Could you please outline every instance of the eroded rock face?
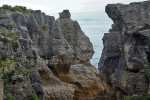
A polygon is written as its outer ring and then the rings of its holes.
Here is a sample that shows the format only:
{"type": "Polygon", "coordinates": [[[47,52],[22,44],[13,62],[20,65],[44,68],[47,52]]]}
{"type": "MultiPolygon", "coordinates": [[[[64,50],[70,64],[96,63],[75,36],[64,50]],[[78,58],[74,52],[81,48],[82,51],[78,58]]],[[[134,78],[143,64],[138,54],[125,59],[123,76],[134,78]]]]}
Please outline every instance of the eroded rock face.
{"type": "Polygon", "coordinates": [[[60,14],[60,18],[56,20],[56,21],[52,30],[52,34],[54,39],[53,39],[52,43],[54,43],[54,46],[59,46],[55,44],[59,43],[57,44],[61,44],[63,45],[58,47],[62,47],[64,48],[60,48],[59,51],[53,50],[55,53],[56,54],[67,56],[67,58],[72,59],[73,59],[75,63],[84,62],[89,62],[94,52],[93,49],[93,47],[88,37],[86,36],[85,35],[81,29],[77,21],[73,21],[70,17],[61,17],[64,16],[69,16],[70,14],[68,10],[64,10],[62,13],[58,13],[60,14]],[[70,55],[66,55],[64,54],[69,54],[70,53],[70,55]],[[64,39],[68,41],[66,41],[62,40],[64,39]],[[69,52],[69,53],[65,53],[65,52],[69,52]],[[61,40],[63,41],[60,41],[61,40]]]}
{"type": "Polygon", "coordinates": [[[99,73],[89,62],[94,52],[93,47],[88,37],[84,33],[81,29],[79,25],[76,21],[71,20],[71,15],[69,10],[65,10],[60,14],[60,18],[56,20],[52,16],[48,16],[39,10],[35,11],[31,13],[13,12],[5,10],[6,11],[0,14],[0,63],[4,68],[3,76],[4,80],[4,87],[10,87],[9,91],[5,89],[4,96],[5,99],[10,98],[14,98],[17,100],[29,100],[37,95],[40,100],[94,100],[99,97],[99,93],[105,93],[105,84],[103,84],[99,78],[99,73]],[[8,66],[4,66],[6,62],[8,66]]]}
{"type": "Polygon", "coordinates": [[[59,13],[60,18],[63,19],[67,18],[71,18],[71,14],[70,14],[69,10],[63,10],[63,12],[59,13]]]}
{"type": "Polygon", "coordinates": [[[111,89],[114,88],[119,91],[123,94],[132,95],[145,92],[149,92],[149,81],[150,83],[149,76],[149,72],[150,66],[149,67],[150,58],[149,51],[150,36],[149,38],[150,32],[150,4],[149,0],[144,2],[136,3],[132,3],[128,5],[120,4],[110,4],[106,6],[106,12],[108,15],[113,21],[112,29],[110,29],[110,33],[105,34],[104,38],[103,39],[104,47],[102,55],[100,60],[99,67],[101,77],[105,80],[110,87],[111,85],[111,89]]]}

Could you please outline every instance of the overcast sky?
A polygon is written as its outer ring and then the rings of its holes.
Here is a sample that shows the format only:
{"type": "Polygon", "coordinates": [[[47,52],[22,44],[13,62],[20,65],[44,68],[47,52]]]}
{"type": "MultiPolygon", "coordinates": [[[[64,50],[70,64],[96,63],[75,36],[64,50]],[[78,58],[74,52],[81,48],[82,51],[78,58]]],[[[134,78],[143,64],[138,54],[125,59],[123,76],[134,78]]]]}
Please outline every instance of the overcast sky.
{"type": "Polygon", "coordinates": [[[127,3],[134,2],[145,1],[143,0],[0,0],[0,6],[4,4],[9,4],[13,6],[15,5],[19,5],[26,6],[26,7],[34,9],[34,10],[39,9],[47,13],[56,13],[60,12],[64,9],[68,9],[72,12],[76,12],[91,11],[99,11],[104,10],[106,5],[110,3],[127,3]]]}

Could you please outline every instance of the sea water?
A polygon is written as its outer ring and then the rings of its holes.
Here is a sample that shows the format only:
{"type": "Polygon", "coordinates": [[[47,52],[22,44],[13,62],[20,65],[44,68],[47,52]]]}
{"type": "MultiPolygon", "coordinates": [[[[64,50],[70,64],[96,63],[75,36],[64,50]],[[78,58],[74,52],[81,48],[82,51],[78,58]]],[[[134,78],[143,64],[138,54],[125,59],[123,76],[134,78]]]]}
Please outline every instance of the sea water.
{"type": "MultiPolygon", "coordinates": [[[[71,13],[71,18],[74,20],[78,21],[79,24],[81,28],[86,35],[88,38],[89,36],[89,38],[93,45],[94,51],[95,52],[91,60],[90,59],[91,64],[97,68],[98,68],[98,64],[100,59],[103,47],[103,44],[102,39],[104,35],[104,33],[108,33],[109,29],[111,28],[112,22],[110,18],[109,18],[105,12],[106,11],[95,11],[93,12],[85,12],[71,13]]],[[[54,16],[55,16],[56,20],[58,18],[58,14],[50,14],[54,16]]]]}
{"type": "Polygon", "coordinates": [[[98,68],[98,65],[102,51],[103,47],[103,44],[102,39],[104,35],[104,33],[108,33],[109,29],[111,28],[112,22],[111,20],[104,11],[98,11],[94,12],[86,12],[76,13],[72,13],[72,18],[73,20],[77,20],[78,21],[80,25],[82,30],[83,30],[86,35],[87,36],[88,36],[93,45],[94,50],[95,52],[91,60],[91,64],[97,68],[98,68]]]}

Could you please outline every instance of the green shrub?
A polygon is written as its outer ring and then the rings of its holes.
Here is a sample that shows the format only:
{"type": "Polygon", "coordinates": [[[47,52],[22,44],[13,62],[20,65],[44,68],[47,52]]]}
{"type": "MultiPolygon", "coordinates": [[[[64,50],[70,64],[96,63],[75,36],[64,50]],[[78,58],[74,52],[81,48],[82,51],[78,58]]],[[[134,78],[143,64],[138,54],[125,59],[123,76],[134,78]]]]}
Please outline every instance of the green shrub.
{"type": "Polygon", "coordinates": [[[25,77],[29,75],[29,70],[25,68],[25,69],[22,70],[23,77],[24,75],[25,77]]]}
{"type": "Polygon", "coordinates": [[[3,27],[0,27],[0,33],[1,35],[5,35],[4,32],[5,31],[3,27]]]}
{"type": "Polygon", "coordinates": [[[7,95],[6,100],[16,100],[14,96],[8,96],[7,95]]]}
{"type": "Polygon", "coordinates": [[[4,43],[5,44],[10,41],[5,37],[4,38],[0,36],[0,41],[4,43]]]}
{"type": "Polygon", "coordinates": [[[0,61],[3,60],[3,57],[1,53],[0,56],[0,61]]]}
{"type": "Polygon", "coordinates": [[[132,100],[132,97],[130,96],[125,96],[124,100],[132,100]]]}
{"type": "Polygon", "coordinates": [[[143,93],[144,100],[150,100],[150,94],[148,93],[143,93]]]}
{"type": "Polygon", "coordinates": [[[7,59],[6,55],[5,55],[1,53],[0,54],[0,62],[6,60],[7,59]]]}
{"type": "Polygon", "coordinates": [[[2,6],[2,9],[10,10],[14,9],[9,5],[6,4],[2,6]]]}
{"type": "Polygon", "coordinates": [[[4,87],[4,91],[7,93],[9,93],[11,89],[11,85],[9,84],[5,84],[4,87]]]}
{"type": "Polygon", "coordinates": [[[11,41],[13,49],[17,49],[19,46],[17,42],[18,41],[13,40],[11,41]]]}
{"type": "Polygon", "coordinates": [[[4,5],[0,8],[0,11],[4,11],[2,10],[4,9],[12,11],[17,11],[27,13],[33,13],[33,10],[29,9],[25,8],[27,7],[21,6],[15,6],[13,7],[9,5],[6,4],[4,5]]]}
{"type": "Polygon", "coordinates": [[[38,96],[36,94],[32,93],[28,96],[28,99],[31,100],[39,100],[38,96]]]}
{"type": "Polygon", "coordinates": [[[11,78],[7,73],[4,73],[2,77],[2,79],[6,82],[10,82],[11,78]]]}
{"type": "Polygon", "coordinates": [[[25,12],[27,9],[28,8],[20,6],[16,6],[12,9],[15,11],[25,12]]]}
{"type": "Polygon", "coordinates": [[[18,69],[19,67],[19,62],[16,62],[15,67],[15,69],[18,69]]]}
{"type": "Polygon", "coordinates": [[[150,100],[150,94],[146,92],[147,93],[143,93],[135,96],[125,96],[124,100],[150,100]]]}
{"type": "Polygon", "coordinates": [[[13,19],[12,22],[13,27],[17,26],[16,25],[16,23],[13,19]]]}
{"type": "Polygon", "coordinates": [[[42,30],[47,31],[48,31],[49,27],[48,28],[48,24],[44,24],[43,26],[42,24],[42,30]]]}
{"type": "Polygon", "coordinates": [[[13,40],[17,40],[18,38],[16,33],[14,32],[9,32],[6,28],[2,27],[0,27],[0,35],[5,36],[3,37],[7,37],[13,40]]]}
{"type": "Polygon", "coordinates": [[[4,11],[1,7],[0,9],[0,13],[4,13],[4,11]]]}
{"type": "Polygon", "coordinates": [[[9,32],[8,31],[6,28],[2,27],[0,27],[0,34],[4,36],[7,36],[9,32]]]}
{"type": "Polygon", "coordinates": [[[7,37],[13,40],[17,40],[18,39],[17,34],[13,32],[9,32],[6,37],[7,37]]]}
{"type": "Polygon", "coordinates": [[[0,74],[2,74],[2,75],[8,72],[9,71],[14,70],[16,66],[16,63],[19,63],[12,60],[1,60],[0,63],[0,74]]]}

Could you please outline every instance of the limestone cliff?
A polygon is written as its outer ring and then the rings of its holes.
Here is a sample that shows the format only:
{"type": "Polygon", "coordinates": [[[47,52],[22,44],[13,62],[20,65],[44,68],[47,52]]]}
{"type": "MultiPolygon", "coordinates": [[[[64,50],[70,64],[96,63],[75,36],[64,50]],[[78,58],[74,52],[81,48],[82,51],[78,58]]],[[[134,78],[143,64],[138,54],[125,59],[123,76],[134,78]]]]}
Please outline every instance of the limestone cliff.
{"type": "Polygon", "coordinates": [[[88,37],[84,33],[81,29],[77,21],[73,21],[71,18],[71,14],[68,10],[64,10],[60,15],[60,17],[56,20],[51,16],[46,15],[39,10],[28,12],[29,11],[24,12],[16,11],[10,11],[6,9],[2,9],[0,12],[0,64],[1,68],[0,77],[4,82],[4,99],[9,100],[95,100],[99,95],[99,93],[105,93],[105,86],[98,77],[99,73],[89,62],[94,52],[93,47],[88,37]]]}
{"type": "Polygon", "coordinates": [[[125,98],[122,96],[129,95],[131,96],[125,97],[128,100],[137,100],[136,97],[141,98],[143,99],[137,99],[140,100],[150,100],[148,98],[150,90],[150,37],[150,1],[143,1],[145,2],[134,3],[128,4],[130,5],[120,4],[110,4],[106,6],[106,12],[108,15],[113,21],[112,29],[110,29],[109,33],[105,34],[103,38],[104,49],[99,64],[100,76],[107,84],[110,88],[110,94],[115,95],[118,100],[122,100],[125,98]],[[144,93],[147,93],[146,98],[144,94],[144,93]]]}

